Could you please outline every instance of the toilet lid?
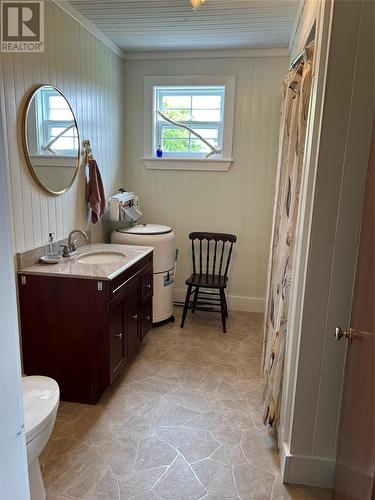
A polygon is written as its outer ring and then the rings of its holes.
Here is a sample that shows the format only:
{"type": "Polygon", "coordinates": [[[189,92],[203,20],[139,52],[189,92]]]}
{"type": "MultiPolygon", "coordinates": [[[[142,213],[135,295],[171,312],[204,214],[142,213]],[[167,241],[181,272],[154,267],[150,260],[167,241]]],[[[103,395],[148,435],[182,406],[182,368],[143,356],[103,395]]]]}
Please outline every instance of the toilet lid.
{"type": "Polygon", "coordinates": [[[156,235],[170,233],[173,229],[170,227],[165,225],[155,224],[141,224],[126,228],[117,230],[122,233],[142,235],[156,235]]]}
{"type": "Polygon", "coordinates": [[[40,376],[27,376],[22,378],[22,385],[26,441],[27,443],[36,436],[43,429],[50,419],[54,416],[54,412],[57,408],[59,403],[59,387],[55,380],[48,377],[40,376]]]}

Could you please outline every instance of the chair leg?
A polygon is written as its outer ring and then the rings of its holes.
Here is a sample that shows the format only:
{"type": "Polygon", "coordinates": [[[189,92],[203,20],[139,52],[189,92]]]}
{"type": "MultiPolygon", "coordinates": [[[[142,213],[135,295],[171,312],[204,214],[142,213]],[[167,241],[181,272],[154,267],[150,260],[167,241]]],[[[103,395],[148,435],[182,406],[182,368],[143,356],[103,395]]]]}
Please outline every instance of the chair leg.
{"type": "Polygon", "coordinates": [[[188,285],[184,306],[181,323],[181,328],[183,328],[186,317],[187,312],[189,304],[192,287],[192,285],[188,285]]]}
{"type": "Polygon", "coordinates": [[[225,292],[223,289],[224,298],[225,308],[226,317],[228,318],[229,317],[228,310],[227,302],[225,292]]]}
{"type": "Polygon", "coordinates": [[[223,333],[226,333],[226,317],[225,298],[225,294],[223,289],[220,289],[220,295],[221,311],[222,323],[223,329],[223,333]]]}
{"type": "Polygon", "coordinates": [[[192,309],[192,313],[196,312],[195,311],[196,306],[198,297],[199,289],[199,287],[197,286],[194,292],[193,304],[192,309]]]}

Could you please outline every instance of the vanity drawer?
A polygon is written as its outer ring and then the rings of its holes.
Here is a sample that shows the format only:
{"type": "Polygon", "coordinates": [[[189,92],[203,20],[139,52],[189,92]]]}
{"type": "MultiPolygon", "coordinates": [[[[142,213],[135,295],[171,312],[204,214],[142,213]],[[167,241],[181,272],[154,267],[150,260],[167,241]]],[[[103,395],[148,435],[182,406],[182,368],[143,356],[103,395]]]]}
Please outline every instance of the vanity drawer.
{"type": "Polygon", "coordinates": [[[152,271],[152,253],[143,258],[128,269],[112,280],[108,282],[107,289],[107,299],[112,300],[118,294],[122,294],[126,285],[134,276],[142,271],[146,266],[150,266],[152,271]]]}

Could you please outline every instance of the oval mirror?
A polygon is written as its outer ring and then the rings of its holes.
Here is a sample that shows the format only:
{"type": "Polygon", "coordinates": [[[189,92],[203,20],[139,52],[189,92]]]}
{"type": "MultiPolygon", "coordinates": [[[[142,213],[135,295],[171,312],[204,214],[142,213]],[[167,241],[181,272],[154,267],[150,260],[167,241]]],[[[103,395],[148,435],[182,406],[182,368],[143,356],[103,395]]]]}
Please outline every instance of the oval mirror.
{"type": "Polygon", "coordinates": [[[50,85],[42,85],[33,90],[27,100],[23,117],[23,143],[27,162],[32,175],[38,184],[47,192],[56,195],[66,192],[73,183],[78,171],[80,152],[80,144],[77,123],[70,104],[60,90],[50,85]]]}

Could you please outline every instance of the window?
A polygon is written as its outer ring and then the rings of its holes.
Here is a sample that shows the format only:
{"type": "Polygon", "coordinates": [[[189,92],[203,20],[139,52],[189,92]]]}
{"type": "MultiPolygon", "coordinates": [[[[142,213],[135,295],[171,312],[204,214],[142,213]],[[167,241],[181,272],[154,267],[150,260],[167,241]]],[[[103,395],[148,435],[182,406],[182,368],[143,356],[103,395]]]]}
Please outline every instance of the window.
{"type": "Polygon", "coordinates": [[[148,168],[161,169],[228,170],[231,163],[233,122],[234,94],[234,76],[210,76],[145,77],[145,146],[143,160],[148,168]],[[157,156],[157,148],[162,148],[163,154],[161,158],[157,156]]]}
{"type": "Polygon", "coordinates": [[[67,102],[61,94],[53,89],[44,90],[36,94],[36,121],[39,125],[37,130],[37,150],[39,155],[69,155],[76,156],[78,148],[78,143],[77,130],[72,112],[67,102]]]}
{"type": "Polygon", "coordinates": [[[195,134],[188,129],[176,126],[157,113],[155,117],[154,138],[154,151],[160,145],[165,157],[203,157],[216,152],[209,145],[221,153],[223,133],[224,103],[225,86],[154,86],[155,111],[159,111],[166,117],[177,123],[187,126],[199,135],[195,134]],[[198,136],[204,138],[207,142],[202,141],[198,136]]]}

